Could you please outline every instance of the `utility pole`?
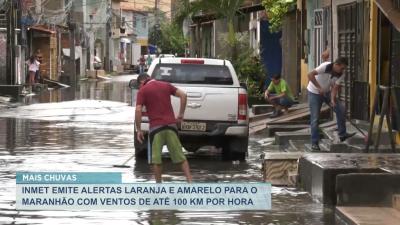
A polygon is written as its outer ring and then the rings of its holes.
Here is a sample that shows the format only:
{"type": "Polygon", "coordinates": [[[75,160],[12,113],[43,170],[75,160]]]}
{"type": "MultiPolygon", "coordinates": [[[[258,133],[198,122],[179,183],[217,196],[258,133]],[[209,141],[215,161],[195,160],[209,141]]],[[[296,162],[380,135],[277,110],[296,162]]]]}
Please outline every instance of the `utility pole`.
{"type": "Polygon", "coordinates": [[[155,24],[158,25],[159,24],[158,13],[158,0],[155,0],[155,24]]]}
{"type": "Polygon", "coordinates": [[[112,8],[111,3],[112,5],[112,0],[109,0],[107,11],[107,16],[106,31],[105,46],[106,44],[105,51],[106,49],[105,58],[105,69],[108,73],[109,72],[111,71],[110,64],[110,46],[111,30],[112,12],[112,8]]]}
{"type": "Polygon", "coordinates": [[[15,83],[15,40],[16,18],[16,13],[15,2],[13,1],[9,1],[10,6],[8,14],[7,29],[7,66],[6,83],[10,85],[16,84],[15,83]]]}
{"type": "MultiPolygon", "coordinates": [[[[155,40],[157,41],[159,38],[160,27],[159,20],[158,8],[159,8],[158,6],[159,0],[155,0],[155,40]]],[[[156,43],[152,43],[155,45],[156,49],[156,53],[158,53],[158,49],[157,42],[156,43]]]]}
{"type": "Polygon", "coordinates": [[[71,80],[71,84],[72,84],[74,88],[77,84],[76,70],[75,51],[75,29],[76,25],[73,21],[72,15],[72,11],[74,8],[74,1],[72,2],[71,11],[69,12],[68,19],[68,23],[70,32],[69,36],[70,54],[69,72],[71,80]]]}

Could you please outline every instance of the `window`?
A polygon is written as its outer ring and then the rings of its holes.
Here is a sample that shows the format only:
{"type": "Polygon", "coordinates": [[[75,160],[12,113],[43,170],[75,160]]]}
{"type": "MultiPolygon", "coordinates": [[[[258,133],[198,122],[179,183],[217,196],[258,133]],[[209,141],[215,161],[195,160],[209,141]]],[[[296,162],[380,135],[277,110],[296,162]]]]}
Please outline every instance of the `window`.
{"type": "Polygon", "coordinates": [[[132,22],[133,28],[136,28],[137,24],[137,19],[136,15],[133,15],[132,22]]]}
{"type": "Polygon", "coordinates": [[[163,64],[156,65],[156,67],[152,75],[152,77],[158,80],[174,83],[199,84],[214,84],[231,85],[233,84],[233,80],[229,70],[226,66],[212,65],[205,65],[183,64],[163,64]]]}
{"type": "Polygon", "coordinates": [[[145,28],[147,27],[147,19],[148,18],[144,17],[142,19],[142,27],[145,28]]]}

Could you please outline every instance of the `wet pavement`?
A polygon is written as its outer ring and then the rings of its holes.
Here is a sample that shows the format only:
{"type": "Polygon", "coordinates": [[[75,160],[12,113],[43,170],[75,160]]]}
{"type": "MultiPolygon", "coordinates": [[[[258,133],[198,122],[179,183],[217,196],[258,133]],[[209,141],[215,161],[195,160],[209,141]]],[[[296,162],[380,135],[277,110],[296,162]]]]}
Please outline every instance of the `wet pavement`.
{"type": "MultiPolygon", "coordinates": [[[[271,225],[294,224],[334,224],[333,210],[311,200],[310,195],[295,189],[272,187],[272,210],[266,211],[199,212],[175,211],[15,211],[15,171],[70,171],[93,172],[123,172],[123,182],[147,182],[153,179],[149,166],[142,160],[132,160],[128,164],[132,168],[116,168],[112,165],[120,164],[133,154],[133,118],[134,108],[130,106],[131,93],[126,83],[134,76],[118,76],[109,81],[99,82],[84,82],[77,88],[73,88],[54,90],[24,99],[25,106],[0,111],[0,224],[165,224],[262,224],[271,225]]],[[[268,150],[268,146],[264,147],[256,142],[264,137],[253,135],[250,139],[249,156],[246,162],[222,162],[216,149],[205,149],[197,154],[188,154],[194,182],[258,182],[262,180],[260,154],[268,150]]],[[[183,174],[164,156],[164,181],[185,181],[183,174]]]]}

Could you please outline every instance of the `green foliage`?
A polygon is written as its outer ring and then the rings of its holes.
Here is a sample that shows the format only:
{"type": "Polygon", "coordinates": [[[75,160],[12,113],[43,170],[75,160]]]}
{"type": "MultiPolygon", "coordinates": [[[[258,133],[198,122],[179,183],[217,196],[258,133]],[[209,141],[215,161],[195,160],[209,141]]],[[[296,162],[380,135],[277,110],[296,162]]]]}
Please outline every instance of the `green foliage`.
{"type": "Polygon", "coordinates": [[[283,20],[285,16],[289,11],[291,9],[296,6],[296,1],[292,0],[262,0],[262,3],[266,10],[268,18],[270,25],[270,31],[273,32],[277,32],[281,30],[283,20]]]}
{"type": "Polygon", "coordinates": [[[247,33],[235,33],[234,40],[232,43],[227,37],[229,34],[222,35],[221,40],[222,47],[226,50],[218,57],[230,60],[234,67],[240,81],[246,83],[248,88],[248,92],[249,96],[254,97],[261,97],[263,94],[263,86],[266,76],[266,72],[258,54],[256,54],[249,44],[249,37],[247,33]]]}
{"type": "Polygon", "coordinates": [[[244,0],[198,0],[194,1],[184,0],[178,0],[178,8],[174,20],[175,24],[181,27],[185,18],[193,16],[200,12],[204,14],[214,14],[218,18],[225,18],[227,22],[228,31],[225,35],[221,35],[220,43],[222,44],[223,52],[218,58],[227,59],[231,61],[238,75],[240,81],[247,84],[249,97],[259,97],[263,95],[262,90],[266,74],[259,57],[249,45],[249,38],[248,34],[235,33],[234,26],[234,20],[238,13],[240,8],[244,2],[244,0]]]}
{"type": "Polygon", "coordinates": [[[176,23],[162,23],[158,30],[155,26],[151,29],[149,34],[150,38],[149,39],[150,43],[155,44],[162,51],[159,53],[166,53],[182,55],[184,54],[188,41],[183,35],[182,30],[176,23]]]}

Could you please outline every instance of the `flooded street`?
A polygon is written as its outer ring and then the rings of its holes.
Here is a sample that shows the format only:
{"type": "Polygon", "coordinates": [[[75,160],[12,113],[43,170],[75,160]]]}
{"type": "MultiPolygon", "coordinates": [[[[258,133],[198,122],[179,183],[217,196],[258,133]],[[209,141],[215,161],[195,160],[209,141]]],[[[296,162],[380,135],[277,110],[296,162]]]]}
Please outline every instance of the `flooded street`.
{"type": "MultiPolygon", "coordinates": [[[[127,85],[132,76],[116,76],[111,81],[95,82],[84,82],[76,89],[70,88],[49,91],[39,96],[33,96],[24,100],[25,106],[0,111],[0,224],[198,224],[259,224],[272,225],[295,224],[334,224],[333,210],[313,201],[307,193],[288,188],[272,187],[272,210],[268,211],[193,212],[179,211],[15,211],[15,171],[69,171],[92,172],[123,172],[123,182],[146,182],[153,181],[151,170],[145,160],[131,160],[128,164],[132,168],[116,168],[112,165],[121,164],[134,153],[133,134],[134,108],[130,106],[131,92],[127,85]]],[[[194,182],[258,182],[262,181],[260,154],[269,150],[257,143],[263,136],[250,136],[249,156],[245,162],[222,162],[216,149],[206,149],[197,154],[188,154],[194,182]]],[[[184,181],[185,179],[179,168],[175,167],[166,156],[164,160],[164,173],[163,177],[165,182],[184,181]]]]}

